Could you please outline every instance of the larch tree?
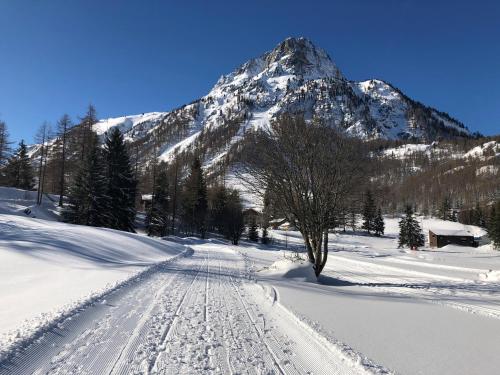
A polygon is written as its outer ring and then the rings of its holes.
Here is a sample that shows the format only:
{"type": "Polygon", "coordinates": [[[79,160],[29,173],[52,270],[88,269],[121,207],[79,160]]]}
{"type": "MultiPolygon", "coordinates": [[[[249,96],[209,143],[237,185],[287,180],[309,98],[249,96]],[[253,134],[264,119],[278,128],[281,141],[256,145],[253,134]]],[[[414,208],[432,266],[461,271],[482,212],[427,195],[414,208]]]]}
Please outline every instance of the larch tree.
{"type": "Polygon", "coordinates": [[[67,142],[68,132],[72,126],[71,120],[68,114],[64,114],[58,122],[57,127],[57,137],[59,138],[58,147],[60,148],[59,153],[59,174],[60,172],[59,181],[59,206],[62,207],[63,205],[63,200],[65,192],[66,166],[66,160],[67,142]]]}
{"type": "Polygon", "coordinates": [[[171,233],[175,234],[179,197],[180,173],[179,168],[180,168],[178,159],[175,158],[170,169],[169,170],[169,174],[171,182],[171,194],[170,192],[171,200],[171,233]]]}
{"type": "Polygon", "coordinates": [[[245,229],[243,211],[243,205],[238,191],[234,189],[228,189],[226,203],[224,209],[224,233],[225,237],[231,241],[233,245],[238,245],[240,239],[245,229]]]}
{"type": "Polygon", "coordinates": [[[210,229],[220,234],[224,234],[225,210],[227,202],[227,189],[222,185],[216,185],[211,188],[209,192],[209,223],[210,229]]]}
{"type": "Polygon", "coordinates": [[[49,148],[50,132],[51,134],[50,125],[45,121],[40,127],[35,137],[35,141],[39,144],[39,153],[38,160],[39,158],[38,169],[37,194],[37,205],[41,205],[43,196],[44,183],[46,166],[49,148]]]}
{"type": "Polygon", "coordinates": [[[80,118],[80,123],[78,127],[78,134],[77,136],[80,147],[79,153],[80,155],[80,160],[84,161],[89,152],[92,149],[93,145],[92,145],[94,134],[92,127],[98,121],[95,107],[91,103],[87,108],[87,110],[84,116],[80,118]]]}
{"type": "Polygon", "coordinates": [[[11,144],[12,144],[9,139],[9,134],[6,123],[5,122],[0,120],[0,168],[1,168],[6,165],[6,164],[8,160],[11,155],[11,144]]]}

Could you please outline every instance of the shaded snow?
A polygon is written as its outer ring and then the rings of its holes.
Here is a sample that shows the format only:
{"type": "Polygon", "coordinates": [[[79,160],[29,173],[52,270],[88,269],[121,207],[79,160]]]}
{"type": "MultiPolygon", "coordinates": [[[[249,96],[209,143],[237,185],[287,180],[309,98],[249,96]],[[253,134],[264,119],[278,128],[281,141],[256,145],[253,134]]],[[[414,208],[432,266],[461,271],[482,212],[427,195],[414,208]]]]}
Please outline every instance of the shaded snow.
{"type": "Polygon", "coordinates": [[[24,213],[25,207],[33,207],[36,193],[7,188],[0,188],[0,301],[0,352],[10,345],[30,335],[41,327],[86,301],[155,264],[183,252],[183,246],[134,234],[112,230],[73,225],[57,222],[55,203],[47,202],[36,213],[37,219],[24,213]]]}

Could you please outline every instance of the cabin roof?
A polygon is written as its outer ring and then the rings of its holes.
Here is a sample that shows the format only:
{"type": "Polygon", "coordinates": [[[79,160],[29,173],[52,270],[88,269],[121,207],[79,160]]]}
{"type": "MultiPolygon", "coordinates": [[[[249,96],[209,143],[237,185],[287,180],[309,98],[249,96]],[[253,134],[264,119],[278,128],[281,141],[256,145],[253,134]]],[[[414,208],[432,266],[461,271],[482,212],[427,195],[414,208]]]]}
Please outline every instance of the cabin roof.
{"type": "Polygon", "coordinates": [[[473,234],[465,230],[457,230],[439,229],[430,229],[428,230],[436,235],[443,236],[461,236],[474,237],[473,234]]]}

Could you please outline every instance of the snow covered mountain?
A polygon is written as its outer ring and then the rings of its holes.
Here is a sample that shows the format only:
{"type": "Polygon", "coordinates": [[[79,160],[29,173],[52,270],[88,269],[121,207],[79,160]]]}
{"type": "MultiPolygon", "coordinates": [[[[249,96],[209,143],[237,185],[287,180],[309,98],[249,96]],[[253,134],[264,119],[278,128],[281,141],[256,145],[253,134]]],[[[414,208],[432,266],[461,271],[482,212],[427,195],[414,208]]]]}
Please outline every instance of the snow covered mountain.
{"type": "Polygon", "coordinates": [[[186,152],[201,152],[205,157],[205,163],[216,164],[227,156],[232,146],[238,143],[246,132],[268,126],[271,121],[281,114],[299,114],[310,120],[318,119],[364,139],[409,139],[429,142],[439,138],[452,138],[458,136],[469,136],[470,132],[464,125],[446,114],[425,106],[409,98],[389,83],[379,80],[353,82],[345,78],[328,54],[305,38],[288,38],[270,51],[243,64],[230,74],[222,76],[208,94],[200,99],[170,112],[159,112],[102,120],[93,127],[100,134],[117,125],[124,131],[128,140],[141,146],[141,154],[150,153],[154,142],[159,158],[167,161],[186,152]]]}

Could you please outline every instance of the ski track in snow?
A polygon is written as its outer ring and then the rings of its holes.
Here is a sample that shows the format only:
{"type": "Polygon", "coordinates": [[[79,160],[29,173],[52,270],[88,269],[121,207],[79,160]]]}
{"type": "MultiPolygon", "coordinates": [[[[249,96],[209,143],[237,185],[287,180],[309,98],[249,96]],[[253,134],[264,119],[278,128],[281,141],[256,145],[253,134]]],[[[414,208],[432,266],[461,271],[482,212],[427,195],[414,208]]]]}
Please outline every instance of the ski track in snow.
{"type": "Polygon", "coordinates": [[[142,277],[137,281],[112,292],[103,299],[76,313],[0,364],[0,374],[348,374],[361,374],[369,372],[362,365],[353,361],[339,351],[326,345],[316,337],[316,333],[300,324],[290,314],[283,313],[283,307],[276,304],[276,298],[269,298],[264,289],[251,278],[243,257],[229,247],[214,243],[193,246],[194,253],[163,265],[153,272],[142,277]]]}

